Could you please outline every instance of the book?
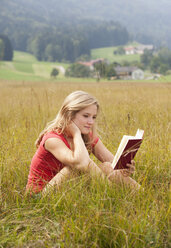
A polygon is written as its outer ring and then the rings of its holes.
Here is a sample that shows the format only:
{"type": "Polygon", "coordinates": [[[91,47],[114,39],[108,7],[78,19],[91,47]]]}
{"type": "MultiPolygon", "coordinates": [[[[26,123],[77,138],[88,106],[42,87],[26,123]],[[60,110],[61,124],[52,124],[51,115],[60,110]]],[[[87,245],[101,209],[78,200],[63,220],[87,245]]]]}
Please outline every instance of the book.
{"type": "Polygon", "coordinates": [[[121,141],[115,156],[112,163],[112,166],[114,170],[121,169],[125,169],[127,168],[126,164],[129,163],[127,164],[131,163],[131,160],[134,159],[135,156],[141,144],[143,139],[144,131],[140,129],[138,129],[135,136],[132,136],[124,135],[121,141]]]}

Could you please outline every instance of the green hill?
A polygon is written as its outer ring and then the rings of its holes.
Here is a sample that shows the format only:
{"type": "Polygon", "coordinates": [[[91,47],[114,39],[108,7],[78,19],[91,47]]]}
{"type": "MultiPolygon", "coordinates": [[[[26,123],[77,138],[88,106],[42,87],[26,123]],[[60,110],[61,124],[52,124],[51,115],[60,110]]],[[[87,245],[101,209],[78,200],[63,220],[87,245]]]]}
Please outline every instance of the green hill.
{"type": "Polygon", "coordinates": [[[138,61],[139,63],[140,59],[140,55],[139,54],[129,55],[114,55],[114,53],[113,52],[118,48],[116,47],[108,47],[104,48],[92,49],[91,52],[92,59],[102,58],[106,59],[110,62],[115,62],[120,63],[124,61],[132,62],[134,61],[138,61]]]}
{"type": "Polygon", "coordinates": [[[28,53],[16,51],[14,53],[14,60],[11,62],[1,61],[0,64],[0,79],[15,80],[36,81],[45,81],[50,80],[50,74],[53,68],[58,68],[60,72],[58,78],[61,79],[64,77],[63,72],[67,66],[67,64],[58,63],[42,62],[37,61],[37,59],[32,55],[28,53]]]}

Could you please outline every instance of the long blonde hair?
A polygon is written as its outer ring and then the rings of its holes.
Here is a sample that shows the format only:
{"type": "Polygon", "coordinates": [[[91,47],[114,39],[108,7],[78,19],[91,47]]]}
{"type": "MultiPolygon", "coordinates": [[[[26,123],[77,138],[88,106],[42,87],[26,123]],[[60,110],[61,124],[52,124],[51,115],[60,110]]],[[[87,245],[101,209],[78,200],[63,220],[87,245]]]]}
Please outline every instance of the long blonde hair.
{"type": "MultiPolygon", "coordinates": [[[[74,91],[66,97],[63,103],[61,108],[58,113],[55,119],[48,123],[44,130],[41,132],[38,138],[35,143],[37,148],[38,148],[42,139],[44,135],[45,134],[52,131],[56,131],[59,134],[64,133],[67,127],[71,121],[75,116],[76,113],[85,108],[93,104],[97,105],[97,110],[99,110],[99,104],[96,98],[95,98],[88,93],[83,91],[74,91]]],[[[82,135],[84,142],[87,147],[87,149],[91,142],[92,143],[96,133],[96,128],[97,127],[93,126],[92,131],[92,135],[82,135]]]]}

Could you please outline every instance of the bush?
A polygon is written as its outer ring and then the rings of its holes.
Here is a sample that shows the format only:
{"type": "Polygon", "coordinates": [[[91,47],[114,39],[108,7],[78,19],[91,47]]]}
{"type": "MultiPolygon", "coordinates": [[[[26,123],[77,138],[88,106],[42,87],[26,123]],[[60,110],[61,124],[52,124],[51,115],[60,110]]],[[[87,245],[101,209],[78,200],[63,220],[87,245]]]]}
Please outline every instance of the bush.
{"type": "Polygon", "coordinates": [[[55,77],[59,74],[59,70],[55,68],[53,68],[51,72],[51,77],[57,78],[55,77]]]}

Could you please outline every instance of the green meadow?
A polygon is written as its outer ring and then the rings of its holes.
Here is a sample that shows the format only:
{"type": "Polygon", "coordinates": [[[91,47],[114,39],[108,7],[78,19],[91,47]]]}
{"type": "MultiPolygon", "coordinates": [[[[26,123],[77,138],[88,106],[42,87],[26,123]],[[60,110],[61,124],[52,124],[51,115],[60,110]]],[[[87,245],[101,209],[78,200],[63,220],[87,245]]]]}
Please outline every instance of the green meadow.
{"type": "Polygon", "coordinates": [[[121,62],[126,61],[130,62],[137,61],[139,62],[140,60],[140,56],[139,54],[127,55],[115,55],[113,52],[118,48],[116,47],[106,47],[104,48],[92,49],[91,54],[93,59],[101,58],[105,58],[106,59],[110,62],[114,62],[121,63],[121,62]]]}
{"type": "MultiPolygon", "coordinates": [[[[7,248],[86,248],[170,248],[170,214],[171,138],[171,84],[162,82],[145,83],[141,82],[96,82],[85,80],[81,82],[56,80],[46,82],[46,77],[51,69],[51,63],[42,63],[46,67],[40,69],[40,65],[32,56],[28,57],[28,67],[26,67],[25,54],[17,53],[13,64],[7,63],[0,64],[7,70],[3,73],[8,73],[8,67],[15,66],[9,70],[13,71],[14,80],[0,80],[0,189],[0,247],[7,248]],[[144,190],[136,192],[121,185],[109,184],[107,179],[92,178],[87,174],[75,173],[72,179],[67,182],[58,190],[53,189],[47,196],[38,195],[31,197],[25,195],[25,189],[31,160],[36,150],[34,145],[35,141],[47,122],[53,119],[57,113],[63,100],[69,93],[78,89],[87,91],[99,99],[101,109],[97,120],[99,137],[111,152],[115,153],[121,139],[124,134],[134,135],[138,127],[145,130],[145,135],[142,145],[135,158],[136,166],[136,172],[132,177],[141,184],[144,190]],[[16,80],[20,75],[16,71],[25,76],[30,81],[16,80]],[[37,78],[38,82],[30,80],[32,73],[37,78]],[[42,77],[40,70],[45,70],[42,77]],[[19,60],[24,62],[20,65],[19,60]]],[[[96,159],[92,157],[97,164],[96,159]]]]}
{"type": "MultiPolygon", "coordinates": [[[[65,77],[64,72],[70,64],[54,62],[48,62],[38,61],[33,55],[24,52],[14,51],[14,57],[12,62],[0,61],[0,80],[4,80],[28,82],[70,82],[72,83],[77,82],[96,82],[96,78],[69,78],[65,77]],[[50,74],[53,68],[59,68],[59,75],[55,78],[51,78],[50,74]]],[[[91,52],[92,54],[92,59],[101,58],[106,58],[111,62],[115,61],[116,62],[120,62],[124,60],[130,62],[135,60],[139,61],[140,58],[139,55],[128,55],[130,56],[122,55],[113,55],[113,51],[117,47],[110,47],[108,48],[93,49],[91,52]]],[[[163,76],[156,80],[150,79],[145,82],[171,82],[171,75],[166,75],[168,76],[163,76]]],[[[145,72],[145,77],[150,77],[153,75],[149,72],[145,72]]],[[[108,81],[107,79],[103,79],[100,81],[108,81]]]]}
{"type": "MultiPolygon", "coordinates": [[[[53,80],[50,78],[50,74],[53,68],[58,68],[62,66],[65,70],[66,69],[68,65],[66,64],[61,63],[43,62],[37,61],[37,59],[32,55],[28,53],[16,51],[14,53],[14,57],[12,62],[7,62],[1,61],[0,64],[0,77],[1,79],[18,81],[16,80],[31,81],[44,81],[53,80]]],[[[61,70],[59,70],[60,74],[59,72],[58,79],[60,79],[61,80],[64,76],[61,70]]]]}

